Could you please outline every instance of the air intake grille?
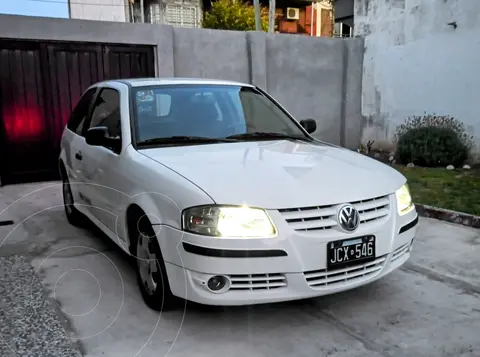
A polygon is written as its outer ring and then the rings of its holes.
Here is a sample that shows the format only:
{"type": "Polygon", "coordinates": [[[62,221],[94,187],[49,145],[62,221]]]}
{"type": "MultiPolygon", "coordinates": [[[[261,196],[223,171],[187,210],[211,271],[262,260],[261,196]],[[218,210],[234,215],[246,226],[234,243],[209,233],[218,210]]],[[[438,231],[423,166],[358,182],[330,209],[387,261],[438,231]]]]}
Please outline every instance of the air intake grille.
{"type": "Polygon", "coordinates": [[[274,274],[262,274],[240,275],[230,275],[231,285],[230,290],[247,290],[251,291],[264,290],[271,290],[281,288],[287,286],[287,281],[285,275],[276,273],[274,274]]]}
{"type": "Polygon", "coordinates": [[[381,256],[370,262],[356,265],[345,268],[328,271],[326,269],[306,272],[304,274],[306,280],[309,286],[313,288],[320,288],[333,287],[347,283],[358,282],[366,280],[380,272],[384,267],[386,260],[386,256],[381,256]]]}
{"type": "Polygon", "coordinates": [[[410,245],[410,243],[406,243],[408,244],[405,244],[396,249],[393,254],[391,260],[391,262],[393,262],[400,258],[409,251],[410,245]]]}

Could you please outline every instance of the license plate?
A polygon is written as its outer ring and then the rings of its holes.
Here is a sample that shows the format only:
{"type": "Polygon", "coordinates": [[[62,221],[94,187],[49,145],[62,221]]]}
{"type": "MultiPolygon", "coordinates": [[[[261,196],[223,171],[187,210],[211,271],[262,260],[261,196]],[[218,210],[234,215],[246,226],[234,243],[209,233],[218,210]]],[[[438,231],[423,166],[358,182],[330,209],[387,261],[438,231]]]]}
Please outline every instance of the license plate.
{"type": "Polygon", "coordinates": [[[366,236],[329,242],[327,246],[327,269],[337,269],[351,265],[360,264],[375,259],[375,235],[366,236]]]}

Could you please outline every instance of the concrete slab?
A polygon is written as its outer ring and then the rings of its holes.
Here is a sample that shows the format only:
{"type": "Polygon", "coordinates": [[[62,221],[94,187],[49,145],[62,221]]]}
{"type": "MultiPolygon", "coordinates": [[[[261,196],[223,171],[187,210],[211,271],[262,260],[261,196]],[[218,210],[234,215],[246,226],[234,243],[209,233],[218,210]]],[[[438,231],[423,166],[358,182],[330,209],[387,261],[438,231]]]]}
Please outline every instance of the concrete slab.
{"type": "MultiPolygon", "coordinates": [[[[432,219],[423,219],[420,226],[412,261],[418,267],[423,268],[423,270],[417,269],[419,273],[432,274],[432,278],[438,277],[438,274],[457,280],[459,283],[464,282],[471,285],[480,286],[480,265],[479,261],[480,247],[480,229],[475,229],[432,219]]],[[[479,294],[480,290],[476,289],[479,294]]],[[[411,264],[406,266],[411,267],[411,264]]]]}
{"type": "MultiPolygon", "coordinates": [[[[179,356],[292,356],[430,357],[447,356],[476,357],[480,356],[480,265],[474,261],[479,252],[479,231],[434,220],[420,219],[420,228],[412,258],[405,267],[378,282],[356,290],[323,298],[281,304],[231,308],[208,308],[189,303],[185,310],[156,313],[145,307],[137,288],[134,271],[123,253],[104,237],[94,231],[75,228],[67,224],[61,205],[60,186],[43,189],[45,193],[18,202],[14,212],[16,222],[39,211],[16,229],[24,235],[11,242],[6,242],[7,249],[28,249],[24,252],[32,258],[32,263],[50,296],[58,305],[77,344],[85,356],[115,356],[124,357],[160,355],[179,356]]],[[[20,185],[12,195],[22,195],[20,185]]],[[[33,190],[35,185],[27,185],[24,190],[33,190]]],[[[2,193],[8,195],[10,190],[7,186],[2,193]]]]}
{"type": "Polygon", "coordinates": [[[136,286],[135,276],[131,267],[120,254],[113,252],[105,254],[96,254],[67,258],[50,258],[43,262],[41,276],[47,289],[60,304],[62,310],[74,328],[78,341],[88,356],[112,355],[130,357],[138,354],[142,356],[161,355],[181,356],[193,355],[243,356],[247,350],[251,356],[292,355],[311,356],[316,353],[343,353],[342,356],[356,355],[360,352],[371,355],[360,341],[337,330],[332,331],[329,322],[310,317],[311,313],[300,304],[286,304],[233,309],[211,308],[205,309],[197,305],[189,306],[182,310],[157,314],[146,308],[136,286]],[[348,354],[350,349],[356,354],[348,354]],[[303,346],[300,352],[298,346],[303,346]]]}
{"type": "Polygon", "coordinates": [[[89,253],[89,247],[102,251],[114,249],[115,245],[93,227],[88,227],[89,229],[78,228],[69,224],[65,217],[61,190],[62,186],[61,182],[48,182],[46,183],[5,186],[0,194],[0,221],[7,217],[14,221],[14,225],[0,227],[0,255],[9,255],[15,253],[26,253],[33,256],[44,256],[59,250],[55,255],[60,256],[64,254],[68,256],[73,254],[68,251],[61,251],[65,247],[75,247],[76,254],[89,253]]]}

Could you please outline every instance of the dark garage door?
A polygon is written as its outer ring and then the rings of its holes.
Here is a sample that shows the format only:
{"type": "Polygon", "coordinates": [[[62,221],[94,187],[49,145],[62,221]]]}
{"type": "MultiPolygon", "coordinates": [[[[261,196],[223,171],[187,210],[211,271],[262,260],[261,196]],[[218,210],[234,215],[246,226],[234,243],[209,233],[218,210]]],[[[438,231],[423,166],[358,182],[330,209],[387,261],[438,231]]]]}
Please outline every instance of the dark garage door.
{"type": "Polygon", "coordinates": [[[57,163],[59,143],[63,130],[72,108],[83,92],[92,83],[106,79],[123,78],[150,77],[154,76],[154,59],[153,48],[149,46],[98,45],[62,43],[48,43],[0,40],[0,176],[3,184],[33,181],[57,178],[57,163]]]}

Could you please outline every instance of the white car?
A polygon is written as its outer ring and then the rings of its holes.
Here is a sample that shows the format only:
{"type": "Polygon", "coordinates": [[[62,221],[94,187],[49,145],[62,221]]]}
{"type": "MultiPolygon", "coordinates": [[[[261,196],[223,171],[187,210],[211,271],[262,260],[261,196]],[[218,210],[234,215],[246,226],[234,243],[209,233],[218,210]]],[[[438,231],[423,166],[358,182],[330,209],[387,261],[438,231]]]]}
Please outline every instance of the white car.
{"type": "Polygon", "coordinates": [[[410,256],[418,219],[404,176],[392,168],[358,153],[316,140],[309,133],[316,131],[316,123],[312,118],[298,122],[268,94],[252,85],[227,81],[176,78],[157,79],[112,80],[93,85],[86,91],[74,109],[62,137],[59,161],[66,215],[71,224],[80,224],[86,216],[124,250],[136,258],[139,287],[146,304],[156,310],[175,307],[180,298],[208,305],[244,305],[310,298],[356,288],[378,279],[400,267],[410,256]]]}

